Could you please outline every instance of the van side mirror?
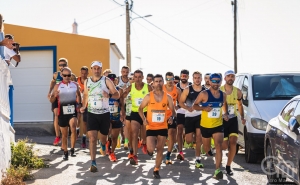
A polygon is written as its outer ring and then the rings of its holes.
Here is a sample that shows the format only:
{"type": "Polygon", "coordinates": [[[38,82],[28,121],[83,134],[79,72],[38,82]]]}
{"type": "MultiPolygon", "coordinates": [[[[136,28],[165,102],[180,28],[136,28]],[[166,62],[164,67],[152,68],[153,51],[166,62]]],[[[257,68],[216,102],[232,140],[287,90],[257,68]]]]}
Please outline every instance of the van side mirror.
{"type": "Polygon", "coordinates": [[[296,118],[294,116],[290,118],[288,123],[288,127],[291,131],[297,133],[295,134],[299,135],[299,130],[298,132],[299,124],[296,118]]]}
{"type": "Polygon", "coordinates": [[[248,99],[248,93],[249,92],[245,91],[241,93],[243,94],[242,98],[242,103],[246,106],[248,106],[248,102],[249,104],[248,99]]]}

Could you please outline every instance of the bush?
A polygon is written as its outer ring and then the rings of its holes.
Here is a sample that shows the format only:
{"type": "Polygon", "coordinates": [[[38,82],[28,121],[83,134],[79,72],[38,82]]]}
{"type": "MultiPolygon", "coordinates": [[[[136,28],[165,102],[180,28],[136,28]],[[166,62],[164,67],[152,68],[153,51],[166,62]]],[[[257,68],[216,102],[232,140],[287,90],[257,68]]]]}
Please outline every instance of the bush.
{"type": "Polygon", "coordinates": [[[22,182],[25,180],[32,179],[33,175],[31,174],[31,170],[46,167],[46,165],[43,160],[43,159],[40,158],[34,153],[33,148],[34,144],[27,144],[28,140],[29,139],[25,139],[21,140],[18,140],[17,144],[11,143],[11,165],[9,169],[8,169],[6,173],[6,177],[2,178],[1,185],[22,185],[26,183],[22,182]]]}

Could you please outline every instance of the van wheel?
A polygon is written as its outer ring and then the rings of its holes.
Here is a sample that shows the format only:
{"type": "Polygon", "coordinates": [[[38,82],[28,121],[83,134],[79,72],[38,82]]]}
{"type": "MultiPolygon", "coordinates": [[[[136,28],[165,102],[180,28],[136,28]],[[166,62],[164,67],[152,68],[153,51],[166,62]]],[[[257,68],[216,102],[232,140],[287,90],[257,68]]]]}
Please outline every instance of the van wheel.
{"type": "Polygon", "coordinates": [[[257,154],[252,151],[250,145],[251,147],[251,141],[248,137],[248,133],[246,132],[244,132],[245,136],[245,161],[248,163],[256,163],[258,158],[257,159],[257,154]]]}
{"type": "Polygon", "coordinates": [[[271,146],[269,142],[267,142],[265,148],[266,146],[265,152],[266,150],[266,160],[264,160],[263,166],[267,176],[269,183],[284,182],[286,181],[286,178],[283,178],[282,175],[277,173],[275,168],[274,161],[275,158],[273,154],[271,146]]]}

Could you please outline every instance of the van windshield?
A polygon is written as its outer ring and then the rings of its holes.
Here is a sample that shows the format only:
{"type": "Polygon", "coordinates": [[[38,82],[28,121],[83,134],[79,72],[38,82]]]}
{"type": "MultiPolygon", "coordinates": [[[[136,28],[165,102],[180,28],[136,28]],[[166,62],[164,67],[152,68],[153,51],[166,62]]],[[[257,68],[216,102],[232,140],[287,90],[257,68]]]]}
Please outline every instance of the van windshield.
{"type": "Polygon", "coordinates": [[[300,94],[300,74],[275,74],[273,75],[254,75],[253,78],[253,96],[254,100],[289,100],[295,96],[300,94]]]}

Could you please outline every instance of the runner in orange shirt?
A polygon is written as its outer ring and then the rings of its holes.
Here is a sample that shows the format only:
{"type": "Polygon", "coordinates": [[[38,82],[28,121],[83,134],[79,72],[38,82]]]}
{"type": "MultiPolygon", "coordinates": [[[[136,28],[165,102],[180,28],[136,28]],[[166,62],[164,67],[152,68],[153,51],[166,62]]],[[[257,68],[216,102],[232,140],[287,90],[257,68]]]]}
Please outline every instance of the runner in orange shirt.
{"type": "Polygon", "coordinates": [[[153,151],[157,148],[156,162],[153,174],[154,178],[160,178],[159,172],[160,166],[162,162],[163,156],[163,150],[166,139],[168,135],[168,124],[172,124],[175,119],[176,114],[173,103],[172,97],[163,91],[164,80],[162,75],[155,75],[153,83],[154,90],[149,92],[144,98],[139,108],[139,114],[143,121],[143,124],[146,125],[147,147],[147,151],[150,156],[153,156],[153,151]],[[172,116],[167,119],[167,113],[168,107],[172,112],[172,116]],[[147,106],[147,114],[145,118],[143,110],[147,106]]]}

